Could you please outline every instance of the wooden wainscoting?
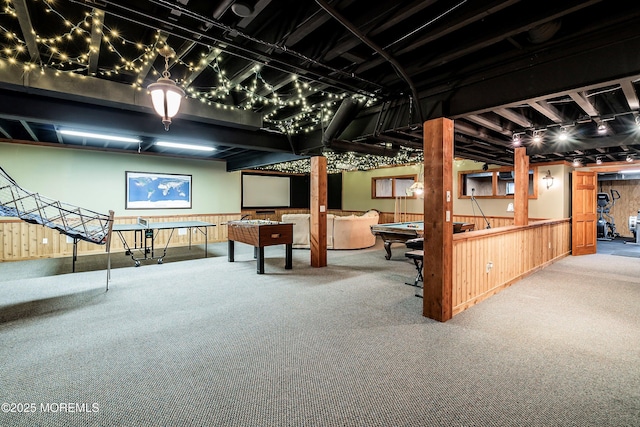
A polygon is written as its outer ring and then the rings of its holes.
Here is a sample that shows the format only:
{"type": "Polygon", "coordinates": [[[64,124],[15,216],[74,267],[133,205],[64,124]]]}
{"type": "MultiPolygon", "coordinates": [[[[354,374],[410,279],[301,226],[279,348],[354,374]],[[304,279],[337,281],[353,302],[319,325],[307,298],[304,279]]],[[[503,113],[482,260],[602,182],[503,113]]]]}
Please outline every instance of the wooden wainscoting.
{"type": "MultiPolygon", "coordinates": [[[[18,220],[0,220],[0,262],[7,261],[15,261],[42,258],[64,257],[73,255],[73,240],[55,230],[39,225],[31,224],[18,220]],[[46,239],[47,243],[42,243],[46,239]]],[[[154,216],[144,217],[153,222],[198,221],[208,222],[217,225],[208,229],[208,243],[227,241],[227,231],[226,222],[239,219],[241,214],[203,214],[201,215],[188,215],[154,216]]],[[[78,246],[78,255],[101,253],[105,252],[105,246],[79,241],[78,246]]],[[[189,242],[188,234],[181,235],[175,229],[169,247],[182,246],[187,246],[189,242]]],[[[156,236],[155,247],[164,247],[170,234],[170,230],[161,230],[156,236]]],[[[117,233],[113,233],[111,248],[112,254],[125,250],[117,233]]],[[[138,217],[115,217],[115,224],[135,223],[138,217]]],[[[204,234],[196,232],[191,234],[192,244],[204,244],[204,234]]],[[[132,235],[127,237],[127,241],[132,244],[133,232],[128,232],[132,235]]]]}
{"type": "Polygon", "coordinates": [[[510,226],[467,233],[461,233],[453,235],[453,315],[459,313],[496,293],[527,275],[569,254],[571,245],[570,232],[570,219],[536,221],[526,226],[510,226]]]}

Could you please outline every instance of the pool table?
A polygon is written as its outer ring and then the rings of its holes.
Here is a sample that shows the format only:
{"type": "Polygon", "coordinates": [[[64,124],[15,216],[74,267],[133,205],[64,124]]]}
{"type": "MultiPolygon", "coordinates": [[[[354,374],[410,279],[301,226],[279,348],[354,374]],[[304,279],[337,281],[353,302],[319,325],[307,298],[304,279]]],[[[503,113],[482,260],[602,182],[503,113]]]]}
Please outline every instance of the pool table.
{"type": "MultiPolygon", "coordinates": [[[[383,240],[386,253],[385,257],[388,261],[391,257],[391,243],[404,243],[408,240],[423,236],[424,232],[424,223],[421,221],[415,221],[413,222],[405,222],[381,224],[371,225],[371,231],[373,235],[380,236],[383,240]]],[[[453,222],[453,232],[456,233],[467,231],[471,231],[475,228],[473,223],[453,222]]]]}

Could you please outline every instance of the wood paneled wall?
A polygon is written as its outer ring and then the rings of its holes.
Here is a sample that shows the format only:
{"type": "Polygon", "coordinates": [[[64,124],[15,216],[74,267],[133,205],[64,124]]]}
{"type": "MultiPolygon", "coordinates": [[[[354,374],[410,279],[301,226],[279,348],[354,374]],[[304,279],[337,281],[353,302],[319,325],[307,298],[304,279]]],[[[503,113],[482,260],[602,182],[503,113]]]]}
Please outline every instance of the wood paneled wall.
{"type": "Polygon", "coordinates": [[[571,242],[570,237],[570,219],[533,222],[526,226],[508,226],[486,230],[480,230],[470,233],[461,233],[453,235],[453,311],[454,315],[491,296],[525,276],[569,254],[571,242]]]}
{"type": "MultiPolygon", "coordinates": [[[[73,252],[73,241],[56,231],[46,227],[27,223],[20,220],[0,220],[0,262],[45,258],[72,256],[73,252]],[[46,237],[47,244],[42,243],[46,237]]],[[[208,229],[208,239],[210,243],[227,241],[227,229],[224,223],[231,220],[236,220],[245,215],[249,215],[251,219],[268,219],[280,221],[283,214],[309,213],[308,209],[287,209],[244,210],[239,214],[174,215],[170,216],[148,217],[153,222],[184,221],[203,221],[212,223],[217,225],[208,229]]],[[[78,245],[78,255],[101,253],[105,251],[105,247],[81,241],[78,245]]],[[[465,216],[454,216],[453,221],[474,223],[477,231],[485,228],[483,217],[465,216]]],[[[488,217],[492,227],[495,228],[513,225],[513,218],[501,217],[488,217]]],[[[170,247],[188,245],[188,235],[179,235],[177,229],[171,239],[170,247]]],[[[112,241],[112,254],[124,250],[122,242],[115,232],[112,241]]],[[[163,230],[156,237],[156,247],[164,246],[171,231],[163,230]]],[[[351,215],[362,215],[363,211],[329,210],[328,213],[340,216],[351,215]]],[[[394,223],[394,214],[390,212],[381,212],[379,223],[394,223]]],[[[115,224],[135,223],[138,217],[115,217],[115,224]]],[[[423,221],[423,214],[406,214],[404,221],[423,221]]],[[[192,233],[192,244],[204,244],[204,236],[200,233],[192,233]]],[[[134,239],[132,235],[126,239],[134,239]]]]}
{"type": "MultiPolygon", "coordinates": [[[[31,224],[18,220],[1,220],[0,225],[0,261],[15,261],[42,258],[48,258],[72,256],[73,252],[73,240],[55,230],[39,225],[31,224]],[[43,239],[47,239],[47,244],[43,243],[43,239]]],[[[226,222],[239,219],[240,214],[210,214],[208,215],[180,215],[156,217],[147,217],[152,222],[187,221],[204,221],[217,225],[208,229],[208,242],[214,242],[227,241],[227,231],[226,222]]],[[[105,246],[81,241],[78,244],[78,255],[101,253],[105,251],[105,246]]],[[[188,234],[181,235],[175,230],[170,242],[170,247],[179,246],[187,246],[189,242],[188,234]]],[[[170,230],[161,230],[156,236],[155,247],[164,247],[170,234],[170,230]]],[[[117,233],[113,233],[111,248],[112,254],[125,250],[117,233]]],[[[204,244],[204,234],[195,231],[191,237],[192,244],[204,244]]],[[[137,217],[116,217],[114,223],[119,224],[133,223],[137,222],[137,217]]],[[[132,246],[133,238],[133,232],[127,232],[127,242],[132,246]]]]}
{"type": "Polygon", "coordinates": [[[618,233],[625,237],[634,237],[629,229],[628,224],[629,216],[637,216],[640,209],[640,180],[621,180],[619,181],[602,181],[598,183],[598,192],[605,192],[609,194],[611,189],[617,190],[620,195],[620,199],[616,201],[615,206],[610,209],[610,214],[614,219],[616,227],[618,233]]]}

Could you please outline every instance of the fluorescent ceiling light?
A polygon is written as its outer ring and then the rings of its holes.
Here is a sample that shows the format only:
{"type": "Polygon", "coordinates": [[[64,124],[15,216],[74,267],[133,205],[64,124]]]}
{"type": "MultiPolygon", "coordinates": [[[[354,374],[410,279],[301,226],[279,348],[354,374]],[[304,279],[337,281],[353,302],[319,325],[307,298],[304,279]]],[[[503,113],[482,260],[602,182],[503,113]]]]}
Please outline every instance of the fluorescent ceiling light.
{"type": "Polygon", "coordinates": [[[215,148],[211,147],[189,144],[178,143],[163,141],[156,141],[155,145],[166,147],[183,149],[203,151],[215,151],[215,148]]]}
{"type": "Polygon", "coordinates": [[[137,138],[125,137],[103,134],[88,132],[69,130],[60,130],[59,132],[64,135],[76,136],[90,138],[105,140],[113,141],[126,142],[139,143],[142,141],[137,138]]]}
{"type": "Polygon", "coordinates": [[[623,170],[625,169],[621,170],[620,169],[619,173],[624,174],[635,174],[640,173],[640,169],[631,169],[623,170]]]}

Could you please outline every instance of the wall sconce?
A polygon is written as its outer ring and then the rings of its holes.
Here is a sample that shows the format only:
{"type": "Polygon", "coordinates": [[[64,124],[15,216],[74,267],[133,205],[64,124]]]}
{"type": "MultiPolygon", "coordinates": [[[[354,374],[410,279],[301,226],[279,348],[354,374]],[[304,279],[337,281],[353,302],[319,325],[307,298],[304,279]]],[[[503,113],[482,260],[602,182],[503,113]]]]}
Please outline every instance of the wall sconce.
{"type": "Polygon", "coordinates": [[[420,196],[424,193],[424,185],[421,181],[417,181],[409,187],[409,191],[413,194],[420,196]]]}
{"type": "Polygon", "coordinates": [[[177,114],[181,104],[181,100],[185,95],[184,90],[176,85],[174,81],[169,78],[170,74],[168,70],[169,66],[169,59],[175,55],[175,51],[170,46],[166,45],[158,49],[158,53],[165,58],[165,69],[156,83],[153,83],[148,86],[151,96],[154,109],[158,115],[160,115],[166,131],[168,131],[171,123],[171,118],[177,114]]]}
{"type": "Polygon", "coordinates": [[[514,212],[514,205],[513,203],[509,203],[507,207],[507,212],[514,212]]]}
{"type": "Polygon", "coordinates": [[[548,189],[552,186],[554,181],[554,177],[551,174],[550,170],[548,170],[546,174],[543,178],[545,180],[546,184],[546,188],[548,189]]]}

